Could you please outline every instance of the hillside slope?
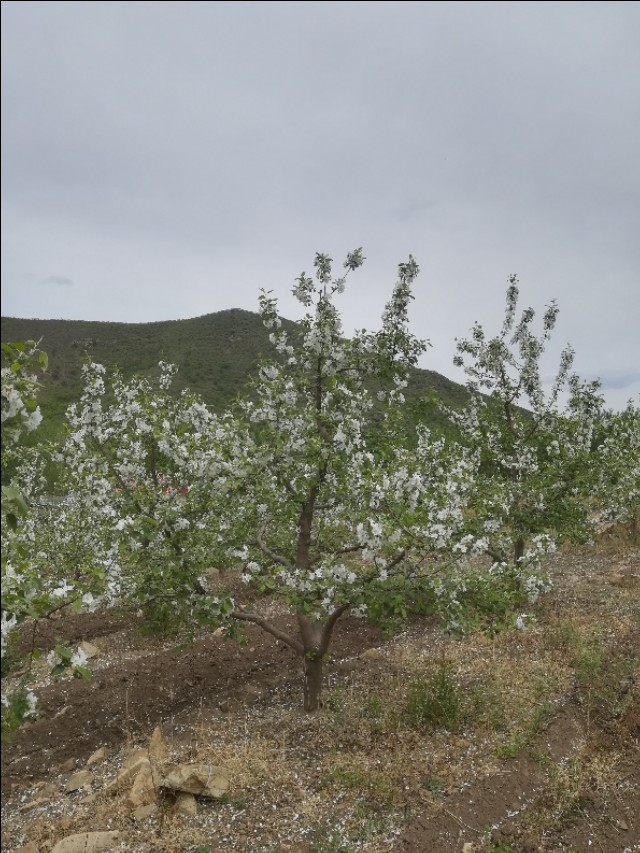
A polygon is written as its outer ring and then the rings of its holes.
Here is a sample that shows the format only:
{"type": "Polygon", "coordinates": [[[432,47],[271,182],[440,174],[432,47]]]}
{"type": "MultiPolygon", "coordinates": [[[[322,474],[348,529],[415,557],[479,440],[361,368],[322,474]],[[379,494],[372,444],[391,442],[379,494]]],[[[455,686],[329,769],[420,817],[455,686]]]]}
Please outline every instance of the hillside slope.
{"type": "MultiPolygon", "coordinates": [[[[189,388],[199,394],[216,411],[224,410],[252,376],[260,354],[270,354],[272,349],[265,329],[258,314],[238,309],[233,309],[184,320],[129,324],[111,322],[25,319],[1,317],[1,341],[37,340],[49,357],[49,370],[43,378],[41,400],[45,416],[59,424],[68,404],[77,398],[81,385],[81,364],[87,356],[108,367],[116,365],[127,375],[135,374],[152,375],[160,358],[175,363],[180,368],[175,380],[175,389],[189,388]]],[[[425,405],[433,391],[447,404],[459,406],[468,398],[466,388],[433,371],[415,370],[407,393],[412,419],[425,417],[425,405]]],[[[446,429],[446,420],[430,405],[427,417],[434,427],[446,429]]],[[[283,327],[291,331],[296,327],[292,321],[283,320],[283,327]]]]}

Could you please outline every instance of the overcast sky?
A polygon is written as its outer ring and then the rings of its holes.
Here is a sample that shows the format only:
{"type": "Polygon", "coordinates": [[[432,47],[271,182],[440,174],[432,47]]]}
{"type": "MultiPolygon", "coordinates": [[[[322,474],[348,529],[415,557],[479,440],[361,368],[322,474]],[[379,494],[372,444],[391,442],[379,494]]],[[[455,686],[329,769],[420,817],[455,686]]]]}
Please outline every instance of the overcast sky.
{"type": "Polygon", "coordinates": [[[274,289],[285,317],[301,315],[289,289],[319,250],[341,262],[348,251],[362,245],[367,259],[342,298],[346,329],[376,328],[399,264],[412,253],[421,266],[413,309],[413,330],[433,343],[422,364],[460,381],[462,375],[451,365],[455,337],[464,337],[476,319],[497,332],[501,324],[508,275],[519,274],[522,307],[559,300],[560,314],[552,348],[554,360],[567,341],[577,350],[576,368],[587,378],[602,377],[609,406],[619,407],[640,393],[640,3],[632,2],[15,2],[2,2],[2,314],[7,316],[141,322],[192,317],[233,307],[256,310],[259,287],[274,289]]]}

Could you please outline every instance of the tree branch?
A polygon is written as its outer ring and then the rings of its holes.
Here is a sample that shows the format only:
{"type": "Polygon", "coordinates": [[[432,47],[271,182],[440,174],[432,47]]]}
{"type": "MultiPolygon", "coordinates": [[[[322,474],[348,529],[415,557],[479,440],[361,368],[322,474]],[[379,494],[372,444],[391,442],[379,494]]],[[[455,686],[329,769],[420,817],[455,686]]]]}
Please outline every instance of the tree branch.
{"type": "Polygon", "coordinates": [[[278,628],[263,617],[253,613],[238,610],[231,613],[231,617],[239,621],[243,621],[255,624],[259,626],[268,633],[284,643],[302,656],[304,653],[304,648],[301,642],[278,628]]]}
{"type": "Polygon", "coordinates": [[[276,553],[265,544],[262,538],[265,532],[263,528],[259,533],[254,542],[262,552],[275,562],[287,568],[291,571],[294,571],[294,564],[286,558],[276,553]]]}
{"type": "Polygon", "coordinates": [[[327,550],[316,553],[310,558],[309,563],[310,567],[315,565],[327,555],[334,556],[351,553],[363,550],[365,546],[363,545],[355,545],[351,546],[347,546],[343,548],[332,551],[327,550]]]}
{"type": "Polygon", "coordinates": [[[68,601],[63,602],[62,604],[56,606],[44,613],[36,619],[34,624],[38,624],[37,623],[39,619],[50,619],[56,613],[71,605],[80,599],[79,595],[72,598],[68,601]]]}
{"type": "Polygon", "coordinates": [[[387,572],[388,572],[394,568],[407,557],[408,553],[407,549],[403,549],[389,564],[385,567],[387,572]]]}
{"type": "Polygon", "coordinates": [[[358,551],[363,550],[365,546],[359,544],[357,545],[349,546],[333,551],[333,555],[337,555],[351,553],[358,551]]]}
{"type": "Polygon", "coordinates": [[[331,613],[324,626],[322,632],[322,637],[319,649],[319,653],[322,655],[326,654],[329,646],[333,630],[337,621],[343,613],[349,609],[349,605],[340,605],[331,613]]]}

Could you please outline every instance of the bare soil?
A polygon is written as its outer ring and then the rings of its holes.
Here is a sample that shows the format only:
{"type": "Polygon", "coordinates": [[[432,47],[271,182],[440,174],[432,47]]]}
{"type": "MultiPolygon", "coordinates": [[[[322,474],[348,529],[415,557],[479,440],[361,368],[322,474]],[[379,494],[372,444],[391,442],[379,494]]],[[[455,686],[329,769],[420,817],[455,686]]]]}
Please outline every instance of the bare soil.
{"type": "MultiPolygon", "coordinates": [[[[171,642],[162,644],[157,637],[146,637],[139,633],[141,626],[123,618],[101,613],[76,615],[39,625],[36,642],[45,652],[59,642],[70,644],[84,640],[96,641],[108,653],[92,665],[94,675],[90,681],[69,678],[49,684],[38,690],[38,720],[27,723],[16,733],[2,755],[2,794],[13,786],[30,784],[55,771],[69,759],[91,753],[100,746],[118,746],[149,734],[156,725],[164,725],[183,712],[204,707],[237,711],[285,683],[301,681],[301,661],[290,648],[254,626],[248,628],[246,646],[209,632],[181,650],[171,642]]],[[[336,657],[358,653],[382,641],[380,630],[346,617],[339,624],[334,635],[333,652],[336,657]]],[[[293,619],[280,619],[280,627],[293,629],[293,619]]]]}

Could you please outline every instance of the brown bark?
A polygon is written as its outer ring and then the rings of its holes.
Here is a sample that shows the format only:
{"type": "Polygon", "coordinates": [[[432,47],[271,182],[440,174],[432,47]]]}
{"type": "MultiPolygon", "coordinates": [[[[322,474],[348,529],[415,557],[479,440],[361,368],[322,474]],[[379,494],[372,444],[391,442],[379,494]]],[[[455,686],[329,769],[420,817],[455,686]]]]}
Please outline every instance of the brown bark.
{"type": "Polygon", "coordinates": [[[312,653],[307,653],[304,658],[304,710],[307,712],[313,712],[318,710],[321,706],[321,698],[323,675],[323,656],[312,653]]]}
{"type": "Polygon", "coordinates": [[[525,544],[525,540],[522,538],[517,538],[514,544],[514,561],[516,564],[518,560],[522,558],[524,554],[525,544]]]}
{"type": "Polygon", "coordinates": [[[349,608],[345,605],[341,605],[334,610],[324,622],[318,620],[301,613],[298,614],[298,623],[304,649],[303,656],[304,678],[304,711],[311,712],[318,710],[321,706],[321,698],[323,679],[323,662],[329,648],[333,631],[336,624],[341,615],[349,608]]]}
{"type": "Polygon", "coordinates": [[[318,485],[314,485],[311,489],[308,497],[302,508],[299,519],[299,529],[295,564],[296,568],[308,571],[311,564],[310,550],[311,552],[311,535],[314,512],[318,491],[318,485]]]}

